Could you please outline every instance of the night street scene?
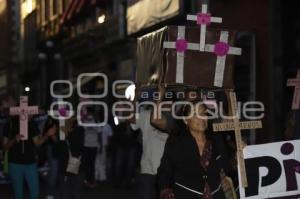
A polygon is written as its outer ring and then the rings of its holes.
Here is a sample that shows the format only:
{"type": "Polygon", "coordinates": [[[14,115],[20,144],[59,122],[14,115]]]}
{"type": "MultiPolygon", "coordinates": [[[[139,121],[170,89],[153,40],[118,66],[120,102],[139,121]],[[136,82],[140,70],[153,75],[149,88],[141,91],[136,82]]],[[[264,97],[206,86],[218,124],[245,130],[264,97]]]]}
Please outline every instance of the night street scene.
{"type": "Polygon", "coordinates": [[[271,0],[0,0],[0,199],[300,199],[300,13],[297,1],[271,0]]]}

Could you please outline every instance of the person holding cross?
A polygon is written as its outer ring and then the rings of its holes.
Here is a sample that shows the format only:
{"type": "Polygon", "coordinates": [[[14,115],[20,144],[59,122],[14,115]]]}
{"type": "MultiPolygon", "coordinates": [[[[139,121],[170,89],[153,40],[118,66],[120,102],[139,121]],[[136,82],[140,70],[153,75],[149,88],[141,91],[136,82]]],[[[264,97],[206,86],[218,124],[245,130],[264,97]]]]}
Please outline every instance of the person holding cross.
{"type": "Polygon", "coordinates": [[[50,128],[43,136],[39,136],[39,131],[36,125],[29,116],[28,134],[27,135],[28,139],[23,139],[23,137],[20,133],[20,124],[18,116],[13,116],[7,123],[4,128],[3,148],[8,151],[9,173],[12,182],[14,193],[14,199],[23,199],[24,194],[23,191],[23,184],[24,180],[26,181],[28,186],[30,195],[30,199],[39,199],[39,182],[38,178],[37,157],[36,148],[41,145],[48,140],[48,138],[56,134],[56,127],[50,128]]]}
{"type": "Polygon", "coordinates": [[[214,198],[221,199],[225,199],[225,194],[222,188],[226,186],[224,178],[224,171],[227,171],[230,167],[224,144],[222,141],[221,137],[211,132],[209,122],[207,118],[207,108],[205,104],[200,102],[192,102],[192,104],[183,106],[180,111],[180,115],[184,119],[178,123],[177,133],[173,132],[169,137],[166,144],[164,154],[161,160],[161,164],[158,170],[158,182],[160,190],[160,199],[183,199],[187,198],[192,199],[200,198],[205,199],[210,199],[214,198]]]}

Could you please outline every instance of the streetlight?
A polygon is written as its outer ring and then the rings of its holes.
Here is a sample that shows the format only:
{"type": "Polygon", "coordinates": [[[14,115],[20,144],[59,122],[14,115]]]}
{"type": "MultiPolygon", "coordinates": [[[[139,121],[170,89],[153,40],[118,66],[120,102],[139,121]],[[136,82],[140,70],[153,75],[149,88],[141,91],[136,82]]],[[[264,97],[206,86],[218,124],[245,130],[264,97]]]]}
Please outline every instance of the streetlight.
{"type": "Polygon", "coordinates": [[[30,92],[30,87],[25,87],[24,91],[25,89],[25,92],[30,92]]]}
{"type": "Polygon", "coordinates": [[[104,14],[98,17],[98,23],[101,24],[105,22],[105,20],[106,16],[104,14]]]}

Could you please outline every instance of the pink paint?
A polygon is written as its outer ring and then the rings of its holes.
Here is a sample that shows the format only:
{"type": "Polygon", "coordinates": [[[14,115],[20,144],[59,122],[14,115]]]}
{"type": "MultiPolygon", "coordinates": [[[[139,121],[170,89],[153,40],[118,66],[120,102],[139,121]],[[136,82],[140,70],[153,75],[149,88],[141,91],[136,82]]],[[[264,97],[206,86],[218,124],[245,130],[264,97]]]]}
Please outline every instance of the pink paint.
{"type": "Polygon", "coordinates": [[[67,112],[68,112],[66,108],[59,108],[59,110],[58,111],[60,116],[66,117],[67,116],[67,112]]]}
{"type": "Polygon", "coordinates": [[[218,56],[224,56],[228,54],[230,46],[226,43],[224,42],[218,42],[217,44],[216,42],[214,49],[214,53],[218,56]]]}
{"type": "Polygon", "coordinates": [[[188,46],[187,41],[184,39],[178,39],[176,42],[176,49],[178,52],[182,52],[186,51],[186,50],[188,46]]]}
{"type": "Polygon", "coordinates": [[[198,13],[197,16],[197,24],[200,25],[210,25],[211,21],[211,15],[208,13],[198,13]]]}

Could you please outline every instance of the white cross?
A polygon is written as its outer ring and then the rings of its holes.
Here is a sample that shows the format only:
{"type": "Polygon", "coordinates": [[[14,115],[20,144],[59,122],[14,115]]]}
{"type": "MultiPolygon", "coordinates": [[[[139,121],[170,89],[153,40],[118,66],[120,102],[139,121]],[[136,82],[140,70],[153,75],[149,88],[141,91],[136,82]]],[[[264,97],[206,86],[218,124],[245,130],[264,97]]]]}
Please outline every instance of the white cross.
{"type": "Polygon", "coordinates": [[[175,49],[177,50],[177,55],[176,74],[176,83],[184,83],[184,61],[185,51],[188,50],[198,50],[199,48],[199,44],[197,43],[188,43],[185,39],[185,27],[183,26],[178,26],[178,32],[177,41],[175,42],[164,42],[164,48],[175,49]]]}
{"type": "MultiPolygon", "coordinates": [[[[60,120],[59,121],[59,139],[63,141],[65,140],[66,130],[66,125],[65,121],[66,119],[70,119],[73,115],[73,111],[71,110],[66,111],[65,106],[62,104],[70,104],[69,102],[65,102],[61,99],[58,99],[57,102],[52,103],[49,113],[48,113],[52,118],[60,120]],[[53,110],[56,104],[58,104],[58,110],[53,110]],[[66,112],[66,113],[63,112],[67,111],[66,112]],[[67,117],[66,115],[67,113],[67,117]]],[[[70,105],[69,107],[71,107],[70,105]]]]}
{"type": "Polygon", "coordinates": [[[207,4],[203,4],[202,7],[202,11],[196,15],[187,15],[187,20],[196,21],[198,25],[202,26],[201,27],[200,36],[200,51],[205,51],[206,37],[206,32],[207,26],[211,24],[212,23],[222,23],[222,18],[218,17],[212,17],[210,13],[208,13],[208,6],[207,4]]]}
{"type": "Polygon", "coordinates": [[[224,73],[225,69],[226,59],[227,55],[240,55],[242,54],[242,50],[241,48],[233,47],[229,46],[228,41],[229,34],[228,31],[221,31],[220,40],[215,45],[207,44],[205,46],[205,51],[214,53],[217,57],[216,67],[215,72],[214,82],[214,86],[218,87],[222,87],[223,85],[224,73]]]}
{"type": "Polygon", "coordinates": [[[238,113],[237,111],[238,109],[236,95],[234,92],[230,92],[230,102],[231,102],[230,106],[233,116],[234,114],[233,122],[217,123],[213,124],[213,130],[214,132],[225,131],[233,131],[235,132],[235,136],[237,151],[237,157],[241,175],[241,180],[242,185],[244,188],[248,186],[248,183],[246,173],[244,157],[243,153],[242,140],[241,130],[262,128],[262,124],[261,121],[240,122],[238,117],[238,113]]]}
{"type": "Polygon", "coordinates": [[[19,115],[20,118],[19,123],[20,121],[19,129],[21,137],[21,140],[28,140],[28,116],[30,115],[34,115],[38,114],[39,111],[38,106],[28,106],[28,97],[26,96],[20,96],[20,106],[18,107],[10,107],[10,115],[19,115]]]}
{"type": "Polygon", "coordinates": [[[297,110],[299,109],[300,101],[300,70],[298,70],[296,79],[289,79],[287,83],[288,88],[289,87],[294,86],[295,88],[293,99],[292,106],[292,110],[297,110]]]}

